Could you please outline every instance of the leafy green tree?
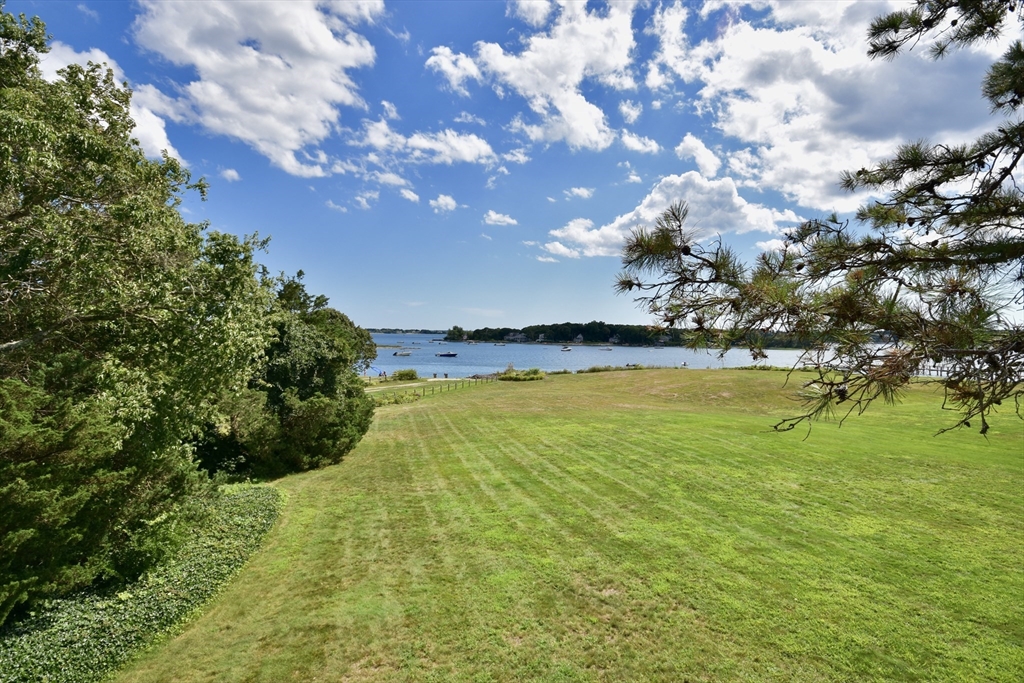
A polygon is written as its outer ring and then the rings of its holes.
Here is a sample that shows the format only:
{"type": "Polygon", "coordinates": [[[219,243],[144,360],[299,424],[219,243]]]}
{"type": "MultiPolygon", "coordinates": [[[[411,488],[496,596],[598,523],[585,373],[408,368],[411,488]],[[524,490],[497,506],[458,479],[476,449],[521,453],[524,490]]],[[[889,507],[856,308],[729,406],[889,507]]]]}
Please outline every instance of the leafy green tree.
{"type": "Polygon", "coordinates": [[[459,326],[454,326],[448,330],[444,339],[454,341],[462,341],[466,334],[464,330],[459,326]]]}
{"type": "Polygon", "coordinates": [[[327,306],[327,297],[307,294],[300,270],[296,277],[277,279],[277,296],[270,314],[275,331],[265,350],[265,363],[251,380],[248,390],[232,392],[222,398],[219,417],[210,422],[196,449],[205,469],[261,476],[277,476],[336,463],[357,444],[370,426],[374,402],[365,394],[360,374],[377,355],[372,336],[338,311],[327,306]]]}
{"type": "MultiPolygon", "coordinates": [[[[842,183],[849,190],[868,189],[889,195],[858,210],[857,219],[872,229],[864,235],[836,217],[809,221],[787,236],[785,249],[764,255],[750,268],[719,240],[705,245],[686,227],[687,207],[683,201],[666,210],[652,228],[637,228],[625,244],[617,291],[639,293],[638,302],[666,325],[685,328],[691,346],[727,349],[742,345],[761,358],[766,338],[787,331],[809,350],[804,359],[818,369],[816,379],[804,386],[805,412],[777,423],[776,429],[789,429],[809,419],[864,411],[873,400],[895,401],[912,376],[935,363],[946,369],[944,408],[960,411],[954,427],[970,427],[974,419],[983,435],[989,428],[988,416],[1005,401],[1015,401],[1019,416],[1024,368],[1024,333],[1019,316],[1024,297],[1024,201],[1016,174],[1024,151],[1024,124],[1019,117],[1024,93],[1024,45],[1017,39],[989,69],[981,88],[995,115],[1006,117],[992,131],[965,145],[934,145],[918,141],[901,146],[894,157],[875,166],[843,174],[842,183]]],[[[869,28],[870,56],[893,59],[901,50],[926,40],[935,59],[954,49],[1021,29],[1021,11],[1016,3],[1003,0],[918,0],[913,6],[878,17],[869,28]]]]}
{"type": "Polygon", "coordinates": [[[253,253],[263,243],[208,231],[205,225],[185,223],[176,207],[187,190],[206,191],[175,159],[148,160],[131,134],[130,91],[116,84],[110,71],[96,65],[66,67],[55,82],[44,81],[38,69],[38,56],[48,50],[43,22],[5,14],[0,1],[0,623],[20,603],[85,585],[97,577],[135,573],[161,554],[160,538],[171,534],[189,497],[205,490],[187,443],[211,414],[214,398],[235,387],[244,387],[271,331],[266,316],[269,294],[257,278],[253,253]]]}

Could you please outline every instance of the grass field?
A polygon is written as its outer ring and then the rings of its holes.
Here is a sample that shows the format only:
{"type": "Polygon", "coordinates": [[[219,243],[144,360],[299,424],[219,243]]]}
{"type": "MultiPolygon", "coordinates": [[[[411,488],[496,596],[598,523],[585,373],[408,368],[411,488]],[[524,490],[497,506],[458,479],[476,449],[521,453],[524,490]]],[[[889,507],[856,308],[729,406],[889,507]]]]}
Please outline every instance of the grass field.
{"type": "Polygon", "coordinates": [[[262,550],[188,631],[144,655],[118,681],[719,681],[1020,680],[1024,675],[1024,425],[1010,414],[997,419],[988,440],[967,431],[931,436],[950,421],[928,390],[917,390],[897,409],[879,407],[841,427],[818,423],[811,432],[770,433],[771,416],[792,412],[778,372],[664,370],[549,377],[542,382],[486,384],[381,409],[365,441],[340,465],[281,480],[289,502],[262,550]]]}

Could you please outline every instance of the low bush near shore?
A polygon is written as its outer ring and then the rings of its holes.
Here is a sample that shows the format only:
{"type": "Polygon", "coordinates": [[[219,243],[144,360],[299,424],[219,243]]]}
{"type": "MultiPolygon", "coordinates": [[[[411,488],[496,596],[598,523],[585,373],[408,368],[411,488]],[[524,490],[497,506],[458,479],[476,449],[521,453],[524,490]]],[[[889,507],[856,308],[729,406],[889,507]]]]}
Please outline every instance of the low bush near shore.
{"type": "Polygon", "coordinates": [[[538,368],[531,368],[524,371],[516,370],[511,363],[505,371],[497,375],[498,380],[503,381],[531,381],[544,379],[545,373],[538,368]]]}

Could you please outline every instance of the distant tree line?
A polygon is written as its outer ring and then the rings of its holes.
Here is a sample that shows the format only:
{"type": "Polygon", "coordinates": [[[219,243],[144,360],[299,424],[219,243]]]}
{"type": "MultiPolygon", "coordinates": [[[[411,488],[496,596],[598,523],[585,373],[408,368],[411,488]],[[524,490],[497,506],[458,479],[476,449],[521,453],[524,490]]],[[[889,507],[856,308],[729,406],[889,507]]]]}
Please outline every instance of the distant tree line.
{"type": "Polygon", "coordinates": [[[36,601],[99,582],[117,582],[137,575],[162,557],[193,528],[202,498],[216,495],[215,481],[230,476],[273,476],[337,462],[366,432],[374,410],[357,374],[376,357],[372,337],[320,297],[307,294],[299,275],[271,277],[254,259],[267,241],[220,233],[184,220],[177,206],[188,190],[205,196],[206,188],[174,159],[148,160],[132,135],[131,94],[105,67],[68,65],[54,82],[43,80],[37,63],[49,40],[41,21],[5,13],[0,0],[0,624],[36,601]]]}
{"type": "MultiPolygon", "coordinates": [[[[475,330],[465,330],[459,326],[454,326],[447,331],[446,339],[455,341],[466,340],[493,342],[506,341],[520,334],[524,336],[523,341],[536,342],[571,343],[581,336],[585,343],[614,344],[638,346],[662,344],[669,345],[682,345],[685,341],[683,331],[675,328],[668,329],[651,326],[610,324],[598,320],[587,323],[568,323],[541,325],[533,325],[522,328],[483,328],[475,330]]],[[[796,335],[783,333],[764,333],[758,335],[763,346],[769,348],[803,348],[805,342],[796,335]]]]}
{"type": "Polygon", "coordinates": [[[432,334],[441,335],[445,334],[445,330],[417,329],[389,328],[366,328],[368,332],[374,333],[393,334],[432,334]]]}

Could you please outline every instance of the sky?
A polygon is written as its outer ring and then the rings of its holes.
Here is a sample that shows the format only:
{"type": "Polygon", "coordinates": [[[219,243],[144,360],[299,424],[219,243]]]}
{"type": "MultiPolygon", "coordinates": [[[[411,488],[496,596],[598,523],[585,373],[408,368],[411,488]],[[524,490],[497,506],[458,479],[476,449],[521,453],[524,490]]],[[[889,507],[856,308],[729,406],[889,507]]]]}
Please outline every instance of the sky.
{"type": "Polygon", "coordinates": [[[888,62],[867,59],[865,32],[872,17],[907,3],[862,1],[636,2],[364,0],[360,1],[7,1],[5,11],[41,17],[53,39],[40,67],[49,79],[68,63],[105,62],[132,90],[136,136],[148,156],[168,152],[210,183],[208,201],[190,195],[182,205],[187,218],[225,232],[271,236],[270,248],[258,258],[274,272],[304,271],[306,286],[364,327],[447,328],[513,327],[569,321],[650,324],[654,319],[612,290],[624,238],[678,200],[690,203],[690,225],[708,240],[720,237],[747,260],[780,245],[785,229],[834,211],[846,217],[870,197],[846,193],[837,186],[840,172],[877,163],[905,141],[963,142],[996,124],[980,94],[981,75],[1006,44],[983,44],[932,63],[920,49],[888,62]]]}

